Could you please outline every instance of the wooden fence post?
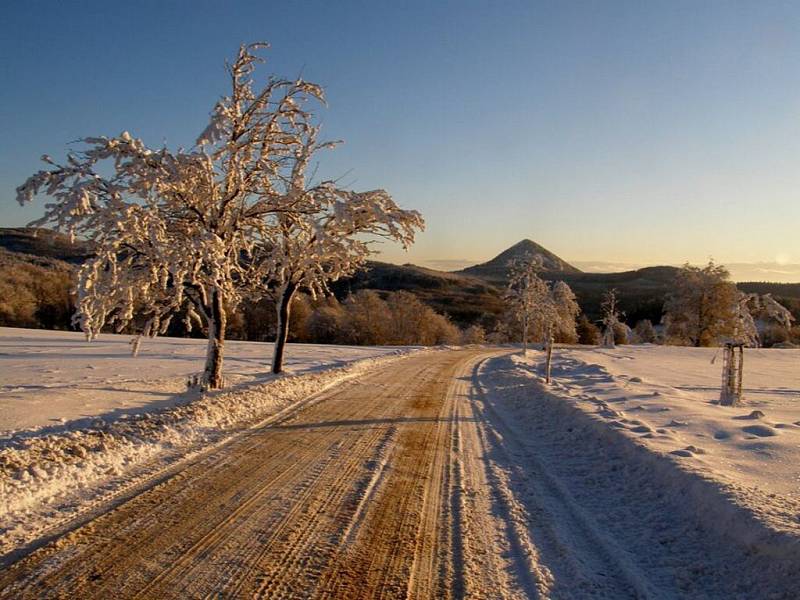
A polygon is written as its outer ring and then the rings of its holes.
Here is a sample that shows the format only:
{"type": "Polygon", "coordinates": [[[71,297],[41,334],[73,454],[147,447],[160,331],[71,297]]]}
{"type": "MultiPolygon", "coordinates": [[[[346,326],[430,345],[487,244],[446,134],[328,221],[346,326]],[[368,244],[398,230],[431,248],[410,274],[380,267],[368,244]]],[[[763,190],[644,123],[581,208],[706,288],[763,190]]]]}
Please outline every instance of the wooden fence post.
{"type": "Polygon", "coordinates": [[[723,349],[723,359],[722,382],[720,398],[720,404],[724,406],[736,406],[741,402],[742,398],[743,366],[743,351],[744,345],[740,343],[727,342],[723,349]]]}

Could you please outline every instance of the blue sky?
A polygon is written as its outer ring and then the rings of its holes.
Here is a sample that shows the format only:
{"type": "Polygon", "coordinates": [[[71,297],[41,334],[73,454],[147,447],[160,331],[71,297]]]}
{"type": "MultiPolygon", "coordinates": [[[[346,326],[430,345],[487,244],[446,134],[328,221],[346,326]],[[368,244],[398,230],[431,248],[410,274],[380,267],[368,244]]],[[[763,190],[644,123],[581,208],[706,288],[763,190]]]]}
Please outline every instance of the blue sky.
{"type": "MultiPolygon", "coordinates": [[[[325,86],[330,106],[320,113],[327,136],[347,143],[322,158],[322,175],[346,175],[344,181],[357,189],[387,188],[403,206],[420,209],[429,226],[409,254],[387,247],[383,256],[390,261],[444,266],[485,260],[523,237],[532,238],[569,261],[637,264],[700,262],[711,256],[721,262],[779,264],[784,272],[800,260],[800,4],[789,2],[348,2],[137,2],[16,2],[6,5],[0,31],[0,223],[21,226],[41,213],[41,203],[22,209],[14,201],[14,188],[39,167],[40,154],[62,155],[69,142],[84,135],[115,134],[125,129],[152,145],[189,146],[204,126],[212,104],[227,89],[223,65],[242,42],[265,40],[273,44],[264,74],[302,75],[325,86]]],[[[800,280],[799,271],[776,279],[800,280]]]]}

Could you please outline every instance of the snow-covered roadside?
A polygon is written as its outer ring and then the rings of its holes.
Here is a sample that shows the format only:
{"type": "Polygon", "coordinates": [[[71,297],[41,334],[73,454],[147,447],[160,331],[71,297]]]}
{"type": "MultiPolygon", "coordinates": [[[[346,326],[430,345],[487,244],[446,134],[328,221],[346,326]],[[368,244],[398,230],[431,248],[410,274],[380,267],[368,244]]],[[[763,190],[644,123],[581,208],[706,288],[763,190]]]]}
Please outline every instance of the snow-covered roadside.
{"type": "Polygon", "coordinates": [[[348,364],[296,375],[285,375],[263,383],[242,384],[231,389],[197,396],[190,402],[111,421],[97,418],[91,426],[32,436],[17,436],[5,441],[0,450],[0,556],[39,537],[46,531],[89,511],[139,482],[152,477],[177,462],[223,442],[236,432],[263,423],[265,419],[332,386],[404,357],[414,350],[396,349],[377,357],[362,359],[348,364]]]}
{"type": "MultiPolygon", "coordinates": [[[[142,341],[139,356],[131,357],[131,335],[101,334],[89,344],[81,332],[37,330],[0,327],[0,441],[21,432],[46,433],[90,425],[97,418],[110,421],[189,402],[194,396],[186,393],[186,381],[203,369],[207,340],[161,337],[142,341]]],[[[364,347],[311,344],[288,344],[284,371],[291,374],[308,373],[346,364],[352,361],[395,353],[398,347],[364,347]]],[[[223,372],[227,387],[270,380],[269,368],[273,347],[271,343],[227,341],[223,372]]]]}
{"type": "Polygon", "coordinates": [[[613,349],[572,347],[557,350],[555,356],[555,380],[570,396],[589,403],[588,409],[599,407],[608,424],[638,438],[655,450],[673,454],[692,467],[732,484],[753,487],[800,501],[800,351],[791,349],[746,349],[744,359],[744,400],[740,406],[728,407],[718,405],[721,383],[721,356],[719,349],[639,345],[613,349]]]}
{"type": "MultiPolygon", "coordinates": [[[[589,364],[575,357],[576,351],[592,355],[592,350],[558,350],[554,359],[554,383],[547,387],[540,378],[542,353],[535,352],[525,359],[517,355],[508,358],[507,373],[512,373],[520,389],[527,386],[527,399],[512,395],[508,402],[499,402],[498,406],[507,413],[509,422],[525,427],[526,420],[547,418],[548,426],[567,447],[570,441],[582,449],[596,452],[616,463],[620,473],[620,485],[638,481],[634,488],[650,486],[656,489],[641,490],[641,498],[631,497],[630,502],[648,502],[646,496],[655,494],[674,499],[699,525],[732,544],[733,549],[779,560],[774,568],[800,568],[800,499],[793,493],[778,494],[758,483],[751,473],[742,479],[730,463],[697,447],[688,454],[678,452],[693,433],[705,435],[706,443],[715,438],[704,431],[715,418],[724,419],[746,426],[750,420],[736,420],[734,414],[702,420],[696,416],[709,411],[731,410],[742,416],[752,411],[750,407],[730,409],[709,404],[707,409],[698,405],[698,398],[688,407],[681,404],[686,398],[679,397],[673,404],[662,386],[658,393],[623,384],[631,379],[619,380],[595,362],[589,364]],[[690,408],[696,412],[693,420],[680,421],[680,416],[690,408]],[[675,422],[671,428],[660,427],[655,421],[675,422]],[[539,408],[533,417],[530,401],[538,403],[539,408]],[[679,439],[671,432],[679,428],[683,437],[679,439]],[[699,455],[705,460],[686,460],[699,455]]],[[[754,439],[747,439],[737,451],[741,453],[755,452],[754,456],[740,457],[739,462],[762,460],[762,478],[788,478],[796,482],[798,463],[770,460],[776,458],[754,439]]],[[[681,373],[680,365],[674,364],[682,358],[661,353],[661,364],[681,373]]],[[[790,382],[773,380],[773,386],[785,387],[790,382]]],[[[796,442],[787,444],[788,452],[796,450],[796,442]]],[[[634,384],[643,383],[638,376],[633,376],[634,384]]],[[[626,360],[619,368],[629,368],[626,360]]],[[[799,437],[793,429],[789,435],[799,437]]]]}

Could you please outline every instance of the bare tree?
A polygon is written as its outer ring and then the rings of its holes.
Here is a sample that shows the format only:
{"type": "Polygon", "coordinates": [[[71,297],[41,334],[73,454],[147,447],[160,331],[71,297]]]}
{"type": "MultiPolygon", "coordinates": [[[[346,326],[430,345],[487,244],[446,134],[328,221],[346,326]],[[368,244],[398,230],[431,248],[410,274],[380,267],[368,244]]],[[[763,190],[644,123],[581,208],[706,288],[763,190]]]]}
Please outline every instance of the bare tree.
{"type": "Polygon", "coordinates": [[[482,344],[486,343],[486,333],[483,327],[478,324],[473,324],[464,331],[462,335],[462,344],[482,344]]]}
{"type": "Polygon", "coordinates": [[[388,303],[380,297],[378,293],[372,290],[360,290],[346,298],[344,305],[348,318],[348,333],[351,343],[367,345],[378,345],[387,344],[391,338],[392,316],[388,303]]]}
{"type": "Polygon", "coordinates": [[[316,343],[359,343],[349,339],[350,328],[348,320],[348,311],[332,295],[317,302],[306,323],[306,329],[309,339],[316,343]]]}
{"type": "Polygon", "coordinates": [[[394,343],[431,346],[432,345],[452,345],[459,344],[461,340],[461,332],[450,320],[448,316],[437,312],[432,308],[424,303],[415,294],[404,291],[398,291],[389,295],[388,302],[392,315],[392,321],[395,338],[394,343]]]}

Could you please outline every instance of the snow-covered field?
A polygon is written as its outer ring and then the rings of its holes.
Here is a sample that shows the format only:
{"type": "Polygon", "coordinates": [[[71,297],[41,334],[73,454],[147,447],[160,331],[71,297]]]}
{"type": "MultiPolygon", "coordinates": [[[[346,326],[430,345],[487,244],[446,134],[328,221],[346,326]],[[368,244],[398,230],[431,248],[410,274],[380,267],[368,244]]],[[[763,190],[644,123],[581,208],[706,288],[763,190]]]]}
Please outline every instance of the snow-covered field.
{"type": "Polygon", "coordinates": [[[608,407],[606,414],[610,424],[640,437],[652,448],[671,453],[729,480],[800,499],[800,350],[770,349],[745,349],[743,401],[738,407],[727,407],[718,405],[721,382],[721,355],[717,349],[647,346],[624,346],[613,350],[561,350],[557,356],[558,380],[571,395],[593,397],[594,402],[604,402],[608,407]]]}
{"type": "MultiPolygon", "coordinates": [[[[101,334],[91,343],[86,342],[83,334],[76,332],[0,328],[0,440],[16,431],[38,428],[61,429],[68,421],[73,426],[85,425],[97,418],[113,420],[184,403],[193,395],[185,393],[187,377],[202,371],[206,345],[203,339],[159,338],[143,341],[138,357],[131,357],[130,335],[101,334]]],[[[285,371],[290,374],[303,374],[345,365],[354,361],[397,353],[398,347],[351,347],[304,344],[288,344],[285,371]]],[[[273,378],[269,373],[272,344],[230,341],[226,345],[224,372],[228,386],[265,382],[273,378]]]]}
{"type": "Polygon", "coordinates": [[[0,555],[87,511],[140,482],[152,477],[182,459],[222,442],[234,432],[258,423],[335,384],[410,353],[411,348],[288,345],[285,374],[277,377],[267,374],[272,344],[230,342],[227,346],[225,370],[227,389],[204,394],[186,389],[187,376],[202,371],[205,340],[161,338],[143,343],[139,357],[130,357],[129,336],[103,335],[89,344],[77,333],[0,328],[0,555]]]}
{"type": "MultiPolygon", "coordinates": [[[[745,538],[769,536],[790,540],[800,559],[800,350],[745,349],[744,402],[735,408],[717,405],[721,379],[721,361],[718,350],[644,345],[610,349],[572,347],[555,350],[553,362],[553,384],[548,388],[550,396],[565,407],[564,422],[551,424],[555,428],[590,423],[593,433],[601,442],[598,453],[613,447],[624,447],[628,456],[651,456],[665,489],[679,489],[694,506],[707,506],[707,519],[745,538]]],[[[521,370],[541,372],[542,352],[532,352],[527,359],[515,358],[521,370]]]]}

